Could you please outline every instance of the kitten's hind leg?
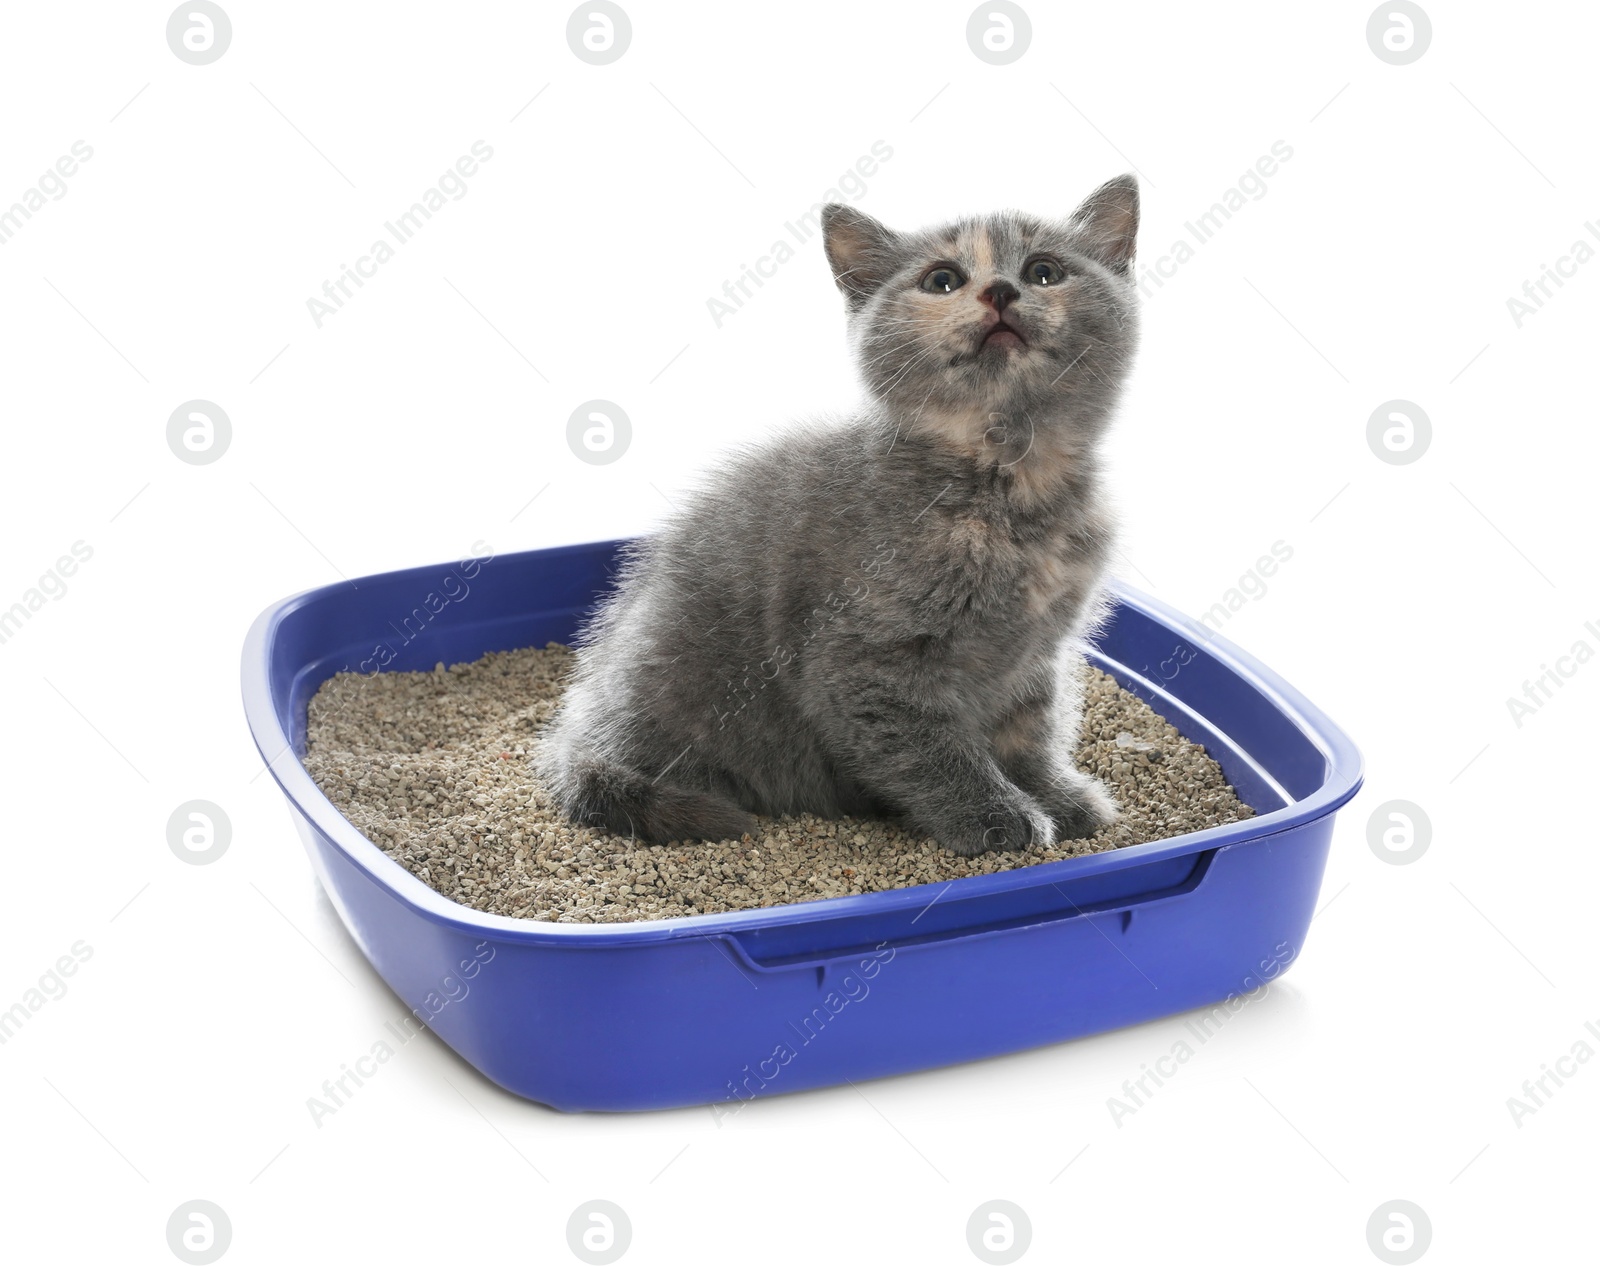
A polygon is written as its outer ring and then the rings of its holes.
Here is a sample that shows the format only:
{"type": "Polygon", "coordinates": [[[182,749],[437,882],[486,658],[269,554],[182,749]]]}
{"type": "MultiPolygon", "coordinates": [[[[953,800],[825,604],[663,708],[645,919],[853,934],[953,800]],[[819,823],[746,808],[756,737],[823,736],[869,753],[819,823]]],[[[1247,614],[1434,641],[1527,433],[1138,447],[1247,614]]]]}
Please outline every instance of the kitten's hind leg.
{"type": "Polygon", "coordinates": [[[756,829],[755,817],[741,807],[713,793],[685,788],[645,774],[591,753],[557,761],[548,775],[562,812],[575,822],[654,844],[686,840],[718,841],[738,838],[756,829]]]}
{"type": "Polygon", "coordinates": [[[1052,689],[1038,686],[1020,698],[998,726],[993,739],[994,756],[1008,776],[1043,805],[1061,839],[1087,838],[1115,819],[1118,811],[1115,801],[1101,782],[1077,769],[1073,762],[1070,738],[1078,726],[1064,724],[1059,710],[1067,701],[1058,701],[1052,689]]]}

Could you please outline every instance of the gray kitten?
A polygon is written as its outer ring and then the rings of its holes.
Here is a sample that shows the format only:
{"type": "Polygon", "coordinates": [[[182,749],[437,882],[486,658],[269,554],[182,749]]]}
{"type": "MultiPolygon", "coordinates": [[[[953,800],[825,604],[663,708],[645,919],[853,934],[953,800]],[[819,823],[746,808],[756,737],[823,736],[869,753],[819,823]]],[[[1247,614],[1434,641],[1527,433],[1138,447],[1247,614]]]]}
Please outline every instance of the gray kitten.
{"type": "Polygon", "coordinates": [[[1074,648],[1098,618],[1112,527],[1101,494],[1097,445],[1112,415],[1137,339],[1132,260],[1138,219],[1138,183],[1126,175],[1101,186],[1064,222],[1003,213],[913,233],[894,232],[849,205],[830,204],[821,215],[828,258],[844,297],[869,404],[846,422],[804,427],[730,457],[659,533],[627,548],[615,591],[581,634],[576,669],[539,752],[538,768],[570,819],[648,841],[735,838],[755,827],[751,813],[891,816],[964,855],[1090,835],[1116,815],[1111,796],[1072,764],[1082,705],[1074,648]]]}

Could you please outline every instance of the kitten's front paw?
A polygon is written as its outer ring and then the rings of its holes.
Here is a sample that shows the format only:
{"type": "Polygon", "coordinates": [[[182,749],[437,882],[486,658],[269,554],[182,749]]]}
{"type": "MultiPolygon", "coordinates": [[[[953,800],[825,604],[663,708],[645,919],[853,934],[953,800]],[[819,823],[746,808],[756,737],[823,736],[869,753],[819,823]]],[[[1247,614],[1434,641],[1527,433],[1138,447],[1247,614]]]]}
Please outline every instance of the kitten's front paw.
{"type": "Polygon", "coordinates": [[[1119,811],[1113,797],[1099,780],[1075,772],[1057,775],[1050,785],[1039,792],[1037,796],[1052,820],[1057,840],[1088,838],[1115,820],[1119,811]]]}
{"type": "Polygon", "coordinates": [[[934,830],[937,839],[956,854],[970,856],[992,851],[1019,851],[1033,846],[1051,844],[1058,837],[1049,815],[1036,801],[1018,791],[1015,796],[989,803],[969,819],[944,830],[934,830]]]}

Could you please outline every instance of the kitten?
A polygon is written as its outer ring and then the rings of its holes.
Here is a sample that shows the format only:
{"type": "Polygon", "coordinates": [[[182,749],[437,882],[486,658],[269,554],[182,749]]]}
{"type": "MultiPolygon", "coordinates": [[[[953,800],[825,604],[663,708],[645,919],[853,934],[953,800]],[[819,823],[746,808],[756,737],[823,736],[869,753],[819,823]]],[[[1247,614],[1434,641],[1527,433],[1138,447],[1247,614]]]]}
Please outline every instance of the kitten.
{"type": "Polygon", "coordinates": [[[847,303],[852,338],[871,402],[843,424],[807,426],[729,458],[658,534],[628,546],[615,591],[581,634],[576,668],[538,754],[538,768],[570,819],[648,841],[735,838],[755,828],[752,815],[891,816],[964,855],[1090,835],[1116,815],[1107,790],[1071,760],[1081,717],[1078,642],[1097,620],[1112,530],[1101,492],[1097,445],[1110,419],[1137,342],[1132,263],[1138,219],[1137,181],[1126,175],[1101,186],[1064,222],[1003,213],[913,233],[894,232],[849,205],[831,204],[821,214],[826,253],[847,303]]]}

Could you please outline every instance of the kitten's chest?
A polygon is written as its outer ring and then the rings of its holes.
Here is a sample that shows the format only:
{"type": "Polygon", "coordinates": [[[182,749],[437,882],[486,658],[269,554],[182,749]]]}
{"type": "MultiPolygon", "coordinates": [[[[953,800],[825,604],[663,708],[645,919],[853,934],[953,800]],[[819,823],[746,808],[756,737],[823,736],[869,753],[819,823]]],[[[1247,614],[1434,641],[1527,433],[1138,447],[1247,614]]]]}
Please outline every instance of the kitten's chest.
{"type": "Polygon", "coordinates": [[[1109,534],[1106,524],[1096,515],[1078,511],[1047,520],[1013,521],[1002,516],[958,515],[952,524],[946,551],[952,595],[959,598],[959,609],[978,630],[1012,629],[1019,635],[1039,627],[1065,632],[1092,596],[1106,562],[1109,534]]]}
{"type": "Polygon", "coordinates": [[[1070,624],[1087,601],[1098,580],[1104,561],[1093,543],[1077,539],[1050,542],[1034,552],[1024,565],[1017,581],[1014,602],[1023,618],[1053,624],[1070,624]]]}

